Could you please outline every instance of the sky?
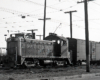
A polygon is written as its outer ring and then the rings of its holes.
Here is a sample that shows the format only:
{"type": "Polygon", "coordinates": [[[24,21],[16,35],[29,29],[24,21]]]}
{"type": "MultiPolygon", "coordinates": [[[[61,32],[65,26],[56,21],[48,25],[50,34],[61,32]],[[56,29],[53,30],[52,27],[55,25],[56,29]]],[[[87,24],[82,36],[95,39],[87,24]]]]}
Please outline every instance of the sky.
{"type": "MultiPolygon", "coordinates": [[[[0,47],[4,47],[6,46],[5,35],[4,37],[5,33],[7,35],[6,38],[8,38],[10,34],[15,33],[21,32],[30,33],[30,32],[26,30],[34,29],[38,29],[39,30],[35,31],[36,35],[43,35],[43,20],[39,20],[39,19],[43,19],[44,15],[44,2],[45,0],[0,0],[0,39],[0,47]],[[25,16],[25,18],[22,18],[22,16],[25,16]],[[7,32],[9,29],[9,33],[7,32]]],[[[69,37],[70,37],[70,17],[69,13],[67,13],[65,14],[64,12],[76,10],[78,12],[73,12],[72,15],[72,37],[74,38],[81,39],[85,39],[85,33],[84,10],[84,3],[77,3],[78,1],[80,2],[81,0],[46,0],[46,14],[46,18],[51,18],[50,20],[46,20],[46,36],[48,36],[50,32],[51,33],[55,33],[60,36],[69,37]]],[[[100,0],[96,0],[92,1],[89,1],[88,4],[88,16],[89,36],[89,40],[96,41],[100,41],[100,36],[99,38],[100,30],[100,0]]],[[[36,39],[40,39],[39,36],[36,36],[36,39]]]]}

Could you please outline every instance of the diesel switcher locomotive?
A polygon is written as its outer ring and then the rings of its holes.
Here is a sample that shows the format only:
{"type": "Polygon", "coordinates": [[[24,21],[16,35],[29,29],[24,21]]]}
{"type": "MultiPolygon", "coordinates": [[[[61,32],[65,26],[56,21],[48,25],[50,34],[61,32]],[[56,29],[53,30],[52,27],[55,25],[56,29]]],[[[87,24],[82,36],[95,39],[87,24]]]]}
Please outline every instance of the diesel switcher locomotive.
{"type": "Polygon", "coordinates": [[[48,65],[57,66],[57,65],[61,65],[65,66],[69,64],[70,64],[70,60],[68,58],[68,41],[67,39],[63,37],[64,38],[59,37],[55,40],[50,41],[48,40],[37,40],[25,35],[24,33],[19,33],[17,34],[11,34],[10,38],[7,39],[7,61],[10,67],[19,66],[23,65],[26,66],[32,65],[37,66],[37,65],[40,66],[44,66],[44,67],[48,65]]]}

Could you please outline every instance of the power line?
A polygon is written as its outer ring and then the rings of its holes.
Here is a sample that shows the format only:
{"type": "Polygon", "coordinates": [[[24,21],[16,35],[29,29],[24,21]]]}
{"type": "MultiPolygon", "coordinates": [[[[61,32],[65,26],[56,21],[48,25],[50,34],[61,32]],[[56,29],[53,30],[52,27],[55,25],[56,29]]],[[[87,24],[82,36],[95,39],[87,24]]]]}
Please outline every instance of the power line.
{"type": "Polygon", "coordinates": [[[62,1],[64,2],[55,3],[57,4],[50,5],[48,6],[53,6],[58,5],[67,1],[62,1]]]}
{"type": "MultiPolygon", "coordinates": [[[[28,2],[36,4],[40,6],[44,6],[43,4],[39,4],[39,3],[28,0],[25,1],[28,2]]],[[[53,9],[60,11],[61,10],[53,7],[52,6],[54,5],[48,5],[50,6],[45,6],[47,7],[53,9]]],[[[67,2],[65,1],[58,3],[60,4],[64,2],[67,2]]],[[[74,6],[70,6],[72,7],[76,6],[75,4],[74,6]]],[[[72,2],[74,1],[70,1],[68,2],[72,2]]],[[[58,4],[53,4],[56,5],[58,4]]],[[[76,1],[75,0],[75,2],[76,2],[76,1]]]]}
{"type": "MultiPolygon", "coordinates": [[[[43,4],[40,4],[32,1],[26,0],[28,2],[41,6],[44,6],[43,4]]],[[[53,9],[58,10],[60,10],[49,6],[46,6],[47,7],[53,9]]]]}
{"type": "Polygon", "coordinates": [[[68,7],[62,10],[65,10],[69,8],[71,8],[77,6],[77,4],[76,3],[75,5],[68,7]]]}
{"type": "MultiPolygon", "coordinates": [[[[16,15],[23,17],[23,15],[27,16],[28,17],[32,17],[37,18],[36,15],[31,14],[18,11],[5,8],[1,7],[0,8],[1,10],[7,12],[14,14],[18,14],[16,15]]],[[[40,17],[42,16],[37,16],[40,17]]]]}
{"type": "Polygon", "coordinates": [[[100,6],[100,4],[99,4],[95,2],[92,3],[99,5],[97,6],[100,6]]]}
{"type": "Polygon", "coordinates": [[[12,24],[21,23],[25,22],[28,23],[32,22],[33,24],[33,21],[22,21],[18,22],[3,22],[6,24],[12,24]]]}
{"type": "Polygon", "coordinates": [[[83,18],[77,15],[73,14],[75,16],[79,18],[83,19],[83,18]]]}
{"type": "Polygon", "coordinates": [[[93,7],[88,6],[90,7],[88,8],[95,10],[95,11],[100,13],[100,11],[93,7]]]}
{"type": "MultiPolygon", "coordinates": [[[[89,19],[89,21],[100,20],[100,18],[96,19],[89,19]]],[[[75,21],[85,21],[82,19],[80,20],[72,20],[75,21]]]]}

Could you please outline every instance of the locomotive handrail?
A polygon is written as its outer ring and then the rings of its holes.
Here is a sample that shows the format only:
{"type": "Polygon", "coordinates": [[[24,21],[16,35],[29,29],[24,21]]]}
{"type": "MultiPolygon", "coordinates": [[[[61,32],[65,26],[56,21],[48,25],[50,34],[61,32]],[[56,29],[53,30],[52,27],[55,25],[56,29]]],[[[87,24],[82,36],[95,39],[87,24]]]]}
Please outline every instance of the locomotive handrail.
{"type": "Polygon", "coordinates": [[[17,46],[16,49],[16,56],[15,67],[17,67],[17,46]]]}

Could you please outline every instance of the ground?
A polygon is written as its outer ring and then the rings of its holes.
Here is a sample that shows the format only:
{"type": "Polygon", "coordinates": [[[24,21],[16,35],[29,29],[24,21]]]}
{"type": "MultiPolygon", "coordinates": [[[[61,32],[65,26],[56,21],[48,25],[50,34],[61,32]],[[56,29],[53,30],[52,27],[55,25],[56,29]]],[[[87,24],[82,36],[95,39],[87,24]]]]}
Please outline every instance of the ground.
{"type": "Polygon", "coordinates": [[[0,69],[0,80],[9,80],[9,78],[13,78],[15,80],[30,79],[44,77],[50,77],[65,76],[69,76],[81,74],[97,73],[100,73],[100,66],[90,66],[90,72],[86,72],[86,66],[76,66],[78,67],[73,66],[72,67],[68,67],[58,68],[50,68],[52,67],[47,68],[43,69],[45,68],[34,68],[20,69],[10,69],[8,70],[4,69],[0,69]]]}

